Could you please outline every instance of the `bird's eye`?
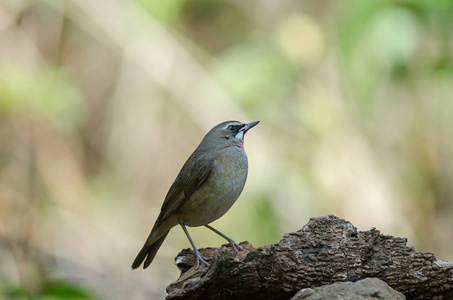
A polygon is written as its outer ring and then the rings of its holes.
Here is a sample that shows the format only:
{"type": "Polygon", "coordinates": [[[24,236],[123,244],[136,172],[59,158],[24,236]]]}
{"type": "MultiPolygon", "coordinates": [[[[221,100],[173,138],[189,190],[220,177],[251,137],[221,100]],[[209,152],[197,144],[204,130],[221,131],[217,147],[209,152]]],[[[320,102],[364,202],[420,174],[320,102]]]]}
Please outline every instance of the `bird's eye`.
{"type": "Polygon", "coordinates": [[[233,131],[234,130],[234,126],[233,125],[229,125],[228,128],[229,130],[233,131]]]}

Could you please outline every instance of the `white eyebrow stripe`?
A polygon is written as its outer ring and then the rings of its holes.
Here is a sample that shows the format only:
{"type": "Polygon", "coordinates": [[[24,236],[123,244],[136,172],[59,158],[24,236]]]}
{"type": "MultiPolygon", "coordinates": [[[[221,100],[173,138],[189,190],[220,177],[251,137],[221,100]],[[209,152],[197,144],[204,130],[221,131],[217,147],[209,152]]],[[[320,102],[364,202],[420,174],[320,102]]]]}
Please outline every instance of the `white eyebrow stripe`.
{"type": "Polygon", "coordinates": [[[238,122],[230,122],[226,124],[222,129],[226,129],[229,127],[227,126],[234,125],[242,125],[242,123],[238,122]]]}

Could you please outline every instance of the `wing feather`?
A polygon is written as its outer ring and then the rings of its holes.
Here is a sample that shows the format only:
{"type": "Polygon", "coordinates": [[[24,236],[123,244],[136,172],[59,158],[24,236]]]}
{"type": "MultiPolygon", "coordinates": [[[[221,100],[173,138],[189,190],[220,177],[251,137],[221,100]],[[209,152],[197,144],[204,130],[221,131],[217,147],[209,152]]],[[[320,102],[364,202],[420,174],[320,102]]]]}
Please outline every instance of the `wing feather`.
{"type": "Polygon", "coordinates": [[[213,163],[213,158],[207,158],[206,155],[196,155],[192,154],[182,168],[169,190],[162,206],[156,225],[158,226],[173,213],[186,201],[190,198],[193,194],[207,179],[211,171],[213,163]]]}

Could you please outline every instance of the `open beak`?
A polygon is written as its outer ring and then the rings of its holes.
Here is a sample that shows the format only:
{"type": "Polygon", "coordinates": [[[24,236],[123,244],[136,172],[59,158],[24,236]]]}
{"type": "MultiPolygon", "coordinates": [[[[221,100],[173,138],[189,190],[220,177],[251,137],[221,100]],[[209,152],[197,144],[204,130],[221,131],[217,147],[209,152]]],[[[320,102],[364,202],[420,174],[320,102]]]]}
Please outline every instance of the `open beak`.
{"type": "Polygon", "coordinates": [[[261,121],[255,121],[244,125],[240,130],[241,131],[243,131],[245,133],[250,129],[259,123],[261,121]]]}

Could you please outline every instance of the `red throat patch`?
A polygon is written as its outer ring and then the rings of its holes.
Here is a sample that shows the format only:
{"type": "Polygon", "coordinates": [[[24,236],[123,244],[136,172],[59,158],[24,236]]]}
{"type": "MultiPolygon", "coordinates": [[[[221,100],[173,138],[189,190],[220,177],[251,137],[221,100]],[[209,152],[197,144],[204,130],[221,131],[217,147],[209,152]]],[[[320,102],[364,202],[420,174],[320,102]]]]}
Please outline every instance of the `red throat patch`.
{"type": "Polygon", "coordinates": [[[240,148],[242,152],[244,152],[245,155],[246,153],[246,152],[244,148],[244,140],[242,140],[240,145],[239,148],[240,148]]]}

